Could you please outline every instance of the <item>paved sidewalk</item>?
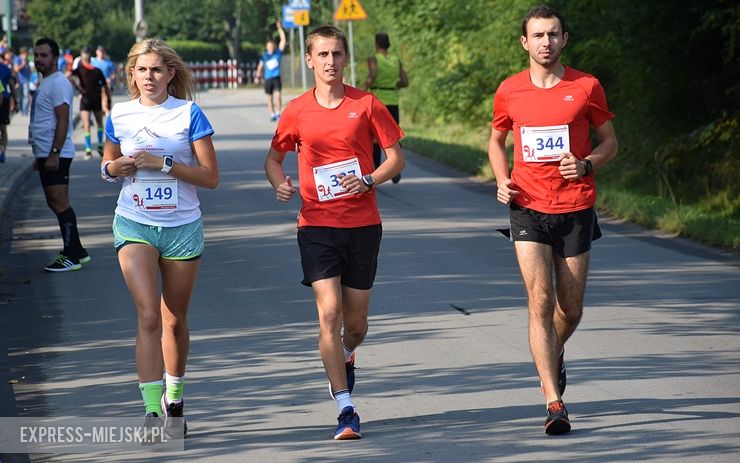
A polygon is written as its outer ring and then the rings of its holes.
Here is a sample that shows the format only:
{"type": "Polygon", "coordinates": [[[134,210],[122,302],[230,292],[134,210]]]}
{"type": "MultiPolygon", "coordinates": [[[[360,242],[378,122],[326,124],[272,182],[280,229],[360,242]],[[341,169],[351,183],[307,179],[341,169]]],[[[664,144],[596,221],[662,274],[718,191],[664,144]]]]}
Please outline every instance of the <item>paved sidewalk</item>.
{"type": "Polygon", "coordinates": [[[0,164],[0,223],[3,219],[9,202],[13,194],[17,188],[32,171],[32,156],[30,146],[27,142],[28,126],[29,117],[18,114],[12,118],[11,122],[8,126],[8,148],[6,154],[6,161],[0,164]]]}

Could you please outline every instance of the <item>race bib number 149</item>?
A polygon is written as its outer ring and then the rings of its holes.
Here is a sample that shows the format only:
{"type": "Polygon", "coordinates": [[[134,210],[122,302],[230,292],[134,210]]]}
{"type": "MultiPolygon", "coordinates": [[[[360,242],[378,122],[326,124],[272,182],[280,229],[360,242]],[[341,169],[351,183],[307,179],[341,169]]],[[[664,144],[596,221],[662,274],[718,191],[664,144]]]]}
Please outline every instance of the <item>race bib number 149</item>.
{"type": "Polygon", "coordinates": [[[521,134],[522,154],[525,162],[548,162],[557,161],[560,155],[564,153],[570,152],[569,133],[567,124],[558,126],[534,127],[521,127],[521,134]]]}

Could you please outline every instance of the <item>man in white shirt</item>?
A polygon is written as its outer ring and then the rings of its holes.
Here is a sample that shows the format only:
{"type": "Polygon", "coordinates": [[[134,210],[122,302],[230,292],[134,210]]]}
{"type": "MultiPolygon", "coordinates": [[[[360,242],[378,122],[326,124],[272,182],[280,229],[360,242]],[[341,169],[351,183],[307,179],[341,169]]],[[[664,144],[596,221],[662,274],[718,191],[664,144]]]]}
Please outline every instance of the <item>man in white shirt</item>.
{"type": "Polygon", "coordinates": [[[39,173],[47,204],[57,216],[64,245],[63,250],[52,263],[46,266],[45,270],[51,272],[62,272],[78,270],[91,259],[80,241],[75,212],[70,205],[68,191],[70,166],[75,154],[75,149],[72,139],[72,112],[73,90],[71,83],[57,68],[59,46],[53,39],[43,38],[37,41],[34,48],[34,60],[37,70],[43,77],[35,97],[32,102],[29,131],[29,142],[32,146],[34,158],[34,167],[39,173]]]}

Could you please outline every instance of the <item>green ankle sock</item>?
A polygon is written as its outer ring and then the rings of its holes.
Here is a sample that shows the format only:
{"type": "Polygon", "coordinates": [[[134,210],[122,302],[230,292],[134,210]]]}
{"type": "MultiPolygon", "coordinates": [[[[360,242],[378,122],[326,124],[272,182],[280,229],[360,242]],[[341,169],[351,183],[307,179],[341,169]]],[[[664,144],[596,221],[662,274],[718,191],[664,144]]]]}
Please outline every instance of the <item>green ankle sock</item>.
{"type": "Polygon", "coordinates": [[[139,383],[139,387],[145,404],[147,414],[151,412],[156,412],[159,417],[163,415],[160,403],[164,388],[164,382],[162,380],[145,383],[139,383]]]}
{"type": "Polygon", "coordinates": [[[176,401],[181,400],[183,396],[184,386],[184,376],[178,377],[172,376],[166,373],[166,396],[169,401],[176,401]]]}

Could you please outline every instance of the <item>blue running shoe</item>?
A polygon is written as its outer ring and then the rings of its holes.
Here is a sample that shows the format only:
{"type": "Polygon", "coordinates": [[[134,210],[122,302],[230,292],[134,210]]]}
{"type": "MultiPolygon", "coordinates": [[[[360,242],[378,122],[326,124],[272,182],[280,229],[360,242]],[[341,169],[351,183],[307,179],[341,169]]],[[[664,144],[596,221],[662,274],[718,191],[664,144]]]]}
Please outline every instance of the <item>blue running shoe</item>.
{"type": "Polygon", "coordinates": [[[338,421],[338,425],[335,433],[334,440],[348,440],[359,439],[361,438],[360,429],[360,418],[353,407],[348,406],[343,409],[337,419],[338,421]]]}

